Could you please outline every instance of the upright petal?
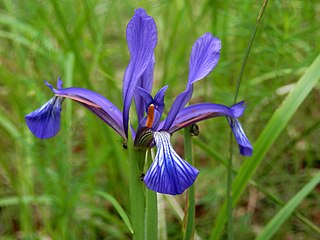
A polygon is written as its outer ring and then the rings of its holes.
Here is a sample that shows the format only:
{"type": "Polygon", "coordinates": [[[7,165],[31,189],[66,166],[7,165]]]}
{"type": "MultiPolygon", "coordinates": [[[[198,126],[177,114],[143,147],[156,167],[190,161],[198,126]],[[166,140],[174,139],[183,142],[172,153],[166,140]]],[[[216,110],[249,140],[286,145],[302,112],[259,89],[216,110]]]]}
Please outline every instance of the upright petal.
{"type": "Polygon", "coordinates": [[[148,188],[156,192],[173,195],[181,194],[182,193],[193,184],[199,173],[199,171],[184,160],[175,152],[171,145],[170,140],[170,134],[166,132],[154,132],[154,138],[157,148],[157,152],[154,160],[150,168],[147,172],[144,178],[144,182],[148,188]]]}
{"type": "Polygon", "coordinates": [[[211,103],[202,103],[189,105],[179,112],[172,125],[168,131],[172,133],[180,129],[192,124],[206,119],[220,116],[224,116],[234,118],[240,117],[243,113],[246,106],[243,101],[231,106],[233,107],[228,107],[224,105],[211,103]]]}
{"type": "Polygon", "coordinates": [[[186,90],[177,96],[169,112],[166,120],[163,127],[163,130],[168,130],[172,125],[177,115],[184,107],[188,103],[191,98],[193,91],[193,83],[207,76],[214,68],[217,64],[220,58],[221,42],[217,37],[213,37],[211,33],[205,33],[194,43],[190,57],[189,66],[189,77],[187,85],[186,90]]]}
{"type": "Polygon", "coordinates": [[[213,37],[211,33],[206,33],[200,37],[193,45],[192,52],[190,56],[189,67],[190,68],[189,73],[188,86],[199,80],[207,76],[214,68],[218,62],[220,57],[221,43],[220,39],[213,37]]]}
{"type": "Polygon", "coordinates": [[[111,127],[121,136],[124,138],[126,138],[123,128],[122,119],[122,114],[120,110],[111,102],[107,99],[97,93],[87,89],[82,88],[70,87],[72,88],[54,89],[48,82],[47,84],[51,89],[54,93],[57,96],[70,99],[75,101],[79,103],[94,113],[111,127]]]}
{"type": "Polygon", "coordinates": [[[133,96],[136,90],[136,87],[140,78],[145,71],[148,66],[151,68],[150,64],[151,64],[153,57],[154,50],[156,46],[157,42],[157,36],[156,25],[152,17],[148,16],[144,9],[137,9],[133,17],[129,23],[127,27],[127,40],[128,46],[130,53],[130,62],[124,74],[123,87],[123,128],[127,137],[128,133],[129,112],[133,96]]]}
{"type": "MultiPolygon", "coordinates": [[[[153,55],[152,59],[148,65],[146,69],[142,75],[139,79],[137,85],[137,87],[139,87],[143,89],[148,93],[150,94],[152,89],[153,81],[154,66],[155,64],[154,56],[153,55]]],[[[136,91],[135,93],[134,91],[134,102],[135,102],[138,119],[139,123],[144,116],[144,114],[146,106],[141,95],[136,91]]]]}
{"type": "Polygon", "coordinates": [[[163,87],[157,92],[157,93],[154,98],[154,103],[156,107],[156,108],[159,112],[161,116],[162,114],[165,106],[164,101],[165,94],[168,87],[167,85],[163,87]]]}
{"type": "Polygon", "coordinates": [[[178,113],[181,111],[191,98],[193,91],[193,87],[191,84],[186,90],[178,95],[171,107],[165,120],[162,130],[166,131],[169,130],[173,123],[178,113]]]}
{"type": "Polygon", "coordinates": [[[253,148],[245,133],[244,132],[242,127],[238,119],[234,118],[229,118],[229,117],[227,118],[230,126],[237,141],[239,148],[240,153],[245,156],[251,156],[253,152],[253,148]]]}
{"type": "MultiPolygon", "coordinates": [[[[141,97],[144,103],[145,107],[145,111],[147,114],[149,106],[152,104],[154,105],[154,121],[152,127],[153,131],[157,129],[165,106],[164,101],[165,92],[166,92],[168,86],[163,86],[157,93],[154,98],[144,89],[139,87],[137,87],[137,91],[141,97]]],[[[147,116],[139,120],[139,128],[145,126],[147,116]]]]}
{"type": "Polygon", "coordinates": [[[36,110],[25,116],[25,118],[27,125],[30,130],[35,136],[39,138],[44,139],[52,137],[56,135],[60,129],[60,121],[61,105],[64,98],[56,96],[52,98],[41,107],[36,110]]]}

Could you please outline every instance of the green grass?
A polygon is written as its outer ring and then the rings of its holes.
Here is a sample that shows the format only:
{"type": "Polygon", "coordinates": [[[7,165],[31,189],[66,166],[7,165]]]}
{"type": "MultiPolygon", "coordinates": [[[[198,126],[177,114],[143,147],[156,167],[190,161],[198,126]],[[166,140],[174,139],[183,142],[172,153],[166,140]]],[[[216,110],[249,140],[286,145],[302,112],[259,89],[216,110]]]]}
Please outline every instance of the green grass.
{"type": "MultiPolygon", "coordinates": [[[[135,8],[142,7],[156,20],[158,32],[154,92],[167,83],[169,87],[166,96],[166,114],[177,93],[184,90],[188,75],[188,60],[193,42],[205,32],[211,32],[222,40],[222,50],[219,64],[207,78],[196,84],[192,102],[207,101],[231,105],[234,99],[237,78],[262,2],[248,0],[244,1],[107,1],[88,0],[74,1],[20,1],[0,0],[0,153],[0,239],[130,239],[132,225],[129,221],[129,170],[121,139],[105,124],[79,105],[66,100],[63,107],[62,128],[55,138],[42,141],[32,136],[24,121],[24,116],[40,106],[51,97],[51,93],[43,83],[44,79],[55,85],[57,77],[61,76],[66,86],[76,86],[89,88],[105,96],[121,108],[121,95],[122,77],[129,60],[125,37],[126,24],[132,16],[135,8]]],[[[320,236],[318,180],[320,150],[319,127],[319,47],[320,31],[318,26],[320,4],[316,1],[269,1],[255,37],[242,78],[238,100],[246,100],[247,108],[241,122],[255,149],[253,158],[240,157],[235,144],[233,152],[233,198],[234,202],[233,219],[233,228],[235,239],[263,239],[267,236],[273,239],[316,239],[320,236]],[[286,86],[291,92],[282,91],[286,86]]],[[[200,123],[200,134],[194,141],[193,153],[196,167],[201,171],[195,186],[196,204],[195,232],[203,239],[227,239],[225,222],[226,214],[225,205],[227,171],[225,164],[229,156],[229,130],[226,120],[221,118],[200,123]]],[[[167,235],[169,239],[180,239],[182,220],[167,199],[163,198],[166,212],[159,212],[161,217],[165,216],[166,228],[159,230],[162,236],[167,235]]],[[[182,131],[173,136],[174,147],[183,156],[182,131]]],[[[185,200],[185,195],[175,197],[176,203],[183,208],[185,200]]]]}

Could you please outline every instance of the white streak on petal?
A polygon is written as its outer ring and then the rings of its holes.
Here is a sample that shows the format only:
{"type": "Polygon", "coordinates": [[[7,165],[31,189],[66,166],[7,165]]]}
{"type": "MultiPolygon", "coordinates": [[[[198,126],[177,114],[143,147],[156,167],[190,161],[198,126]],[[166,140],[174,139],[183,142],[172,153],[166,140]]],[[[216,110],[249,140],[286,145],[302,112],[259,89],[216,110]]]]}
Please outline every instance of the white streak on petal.
{"type": "Polygon", "coordinates": [[[170,134],[166,132],[155,132],[154,137],[157,147],[157,152],[154,161],[145,176],[144,181],[147,187],[152,190],[161,193],[173,195],[180,194],[182,193],[193,184],[199,172],[198,170],[180,157],[174,150],[171,145],[170,140],[170,134]]]}

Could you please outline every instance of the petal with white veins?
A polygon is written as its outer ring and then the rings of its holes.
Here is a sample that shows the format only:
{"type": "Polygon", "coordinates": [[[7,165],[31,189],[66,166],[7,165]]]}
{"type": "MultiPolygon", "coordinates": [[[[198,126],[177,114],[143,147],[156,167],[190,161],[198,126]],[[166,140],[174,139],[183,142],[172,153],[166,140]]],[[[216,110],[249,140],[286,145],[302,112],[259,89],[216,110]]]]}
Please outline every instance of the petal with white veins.
{"type": "Polygon", "coordinates": [[[157,152],[154,160],[151,166],[147,172],[144,178],[144,182],[147,187],[148,188],[156,192],[173,195],[181,194],[182,193],[193,184],[199,173],[197,169],[181,158],[174,150],[171,145],[170,140],[170,134],[166,132],[154,132],[154,138],[157,148],[157,152]]]}

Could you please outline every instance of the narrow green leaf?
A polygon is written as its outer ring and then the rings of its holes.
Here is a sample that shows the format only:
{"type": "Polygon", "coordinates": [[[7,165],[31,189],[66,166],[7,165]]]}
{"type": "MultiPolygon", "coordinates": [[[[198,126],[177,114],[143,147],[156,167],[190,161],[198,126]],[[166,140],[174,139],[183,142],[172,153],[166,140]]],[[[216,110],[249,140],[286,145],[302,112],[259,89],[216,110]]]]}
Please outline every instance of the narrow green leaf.
{"type": "MultiPolygon", "coordinates": [[[[272,116],[262,133],[260,135],[254,146],[254,152],[252,157],[247,159],[239,170],[239,172],[234,181],[233,188],[233,205],[236,205],[248,182],[252,177],[260,164],[278,137],[285,128],[294,114],[316,84],[320,77],[320,55],[319,55],[304,74],[298,81],[293,90],[288,95],[272,116]]],[[[220,210],[217,217],[215,226],[210,239],[219,239],[224,228],[226,220],[226,203],[220,210]]]]}
{"type": "Polygon", "coordinates": [[[0,108],[0,126],[1,126],[10,134],[12,138],[17,139],[21,137],[19,131],[15,125],[7,116],[4,111],[4,109],[0,108]]]}
{"type": "MultiPolygon", "coordinates": [[[[249,183],[265,196],[276,205],[280,206],[281,207],[285,205],[284,201],[273,193],[271,192],[262,185],[259,185],[258,183],[251,179],[249,183]]],[[[215,157],[213,158],[225,166],[227,166],[227,162],[223,159],[223,157],[218,154],[213,150],[207,146],[207,145],[196,139],[194,139],[194,143],[207,153],[209,153],[207,154],[215,157]]],[[[314,230],[315,232],[320,233],[320,228],[307,218],[303,216],[300,212],[296,211],[292,214],[296,217],[307,226],[314,230]]],[[[233,169],[233,174],[237,174],[238,170],[234,168],[233,169]]]]}
{"type": "Polygon", "coordinates": [[[105,192],[99,191],[97,191],[96,194],[102,197],[111,203],[112,205],[116,210],[122,219],[123,221],[126,225],[131,233],[133,233],[133,229],[128,216],[124,210],[115,198],[109,194],[105,192]]]}
{"type": "Polygon", "coordinates": [[[42,204],[51,204],[52,200],[53,199],[49,196],[44,195],[40,196],[36,196],[24,195],[26,196],[18,197],[20,196],[5,197],[0,199],[0,207],[14,206],[22,203],[25,204],[35,204],[33,203],[42,204]]]}
{"type": "Polygon", "coordinates": [[[320,181],[320,173],[319,173],[311,179],[286,205],[278,212],[266,226],[259,235],[256,239],[257,240],[266,240],[271,239],[284,222],[288,219],[297,207],[304,199],[317,185],[320,181]]]}

